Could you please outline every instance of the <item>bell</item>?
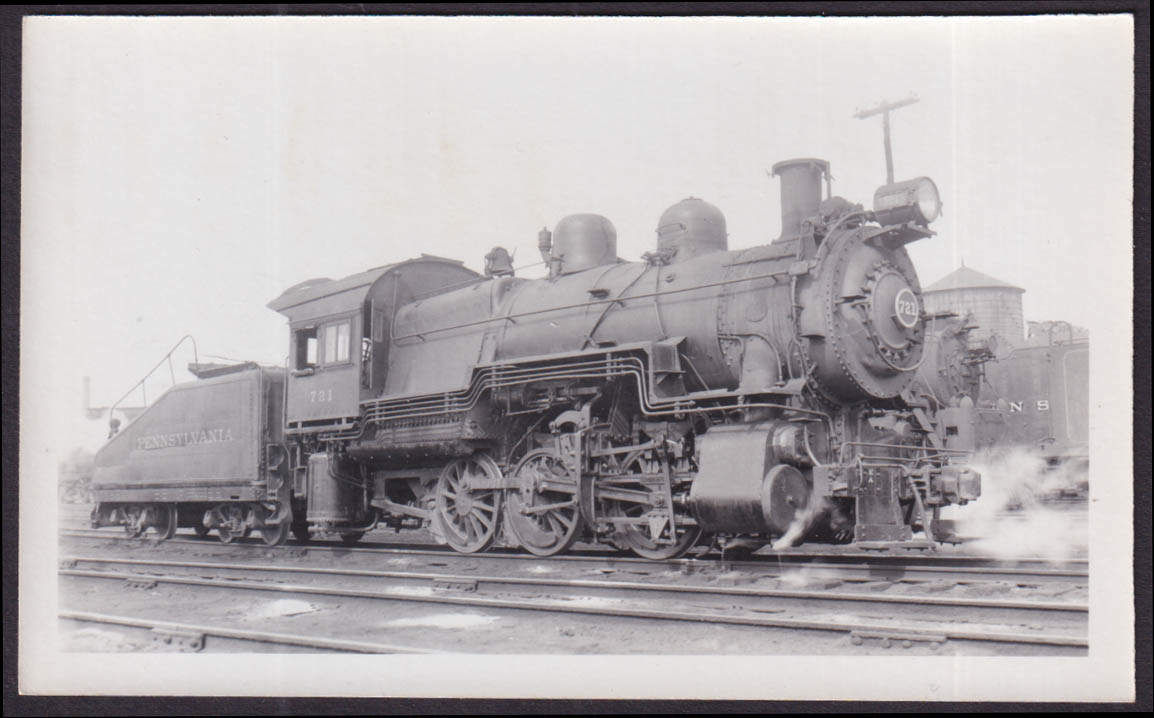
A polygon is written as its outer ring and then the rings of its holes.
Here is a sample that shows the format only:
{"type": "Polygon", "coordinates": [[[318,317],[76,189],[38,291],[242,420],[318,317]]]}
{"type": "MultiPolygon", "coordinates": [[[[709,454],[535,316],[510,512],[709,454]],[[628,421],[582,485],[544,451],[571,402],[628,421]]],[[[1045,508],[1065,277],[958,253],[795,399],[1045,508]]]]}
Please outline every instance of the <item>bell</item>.
{"type": "Polygon", "coordinates": [[[496,246],[489,253],[485,255],[485,265],[484,272],[487,277],[511,276],[515,273],[512,264],[512,257],[504,247],[496,246]]]}

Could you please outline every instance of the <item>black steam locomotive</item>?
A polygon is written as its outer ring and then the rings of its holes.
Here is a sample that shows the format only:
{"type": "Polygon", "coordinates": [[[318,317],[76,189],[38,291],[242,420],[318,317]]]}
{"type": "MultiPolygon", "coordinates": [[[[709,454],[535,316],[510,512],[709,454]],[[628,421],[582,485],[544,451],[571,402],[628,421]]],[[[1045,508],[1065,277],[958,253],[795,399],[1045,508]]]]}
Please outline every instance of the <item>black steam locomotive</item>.
{"type": "Polygon", "coordinates": [[[879,544],[912,540],[915,528],[932,540],[940,507],[978,498],[981,479],[959,461],[969,448],[934,403],[910,389],[924,356],[926,335],[918,279],[904,245],[933,235],[926,227],[941,210],[936,188],[926,177],[878,189],[872,211],[830,194],[828,162],[804,159],[781,162],[783,224],[781,236],[766,245],[729,251],[724,217],[716,207],[693,197],[670,207],[658,221],[656,247],[638,263],[618,259],[615,230],[606,217],[571,215],[537,237],[548,278],[518,279],[504,248],[490,252],[482,275],[448,259],[425,256],[337,280],[315,279],[293,286],[268,305],[289,319],[291,359],[284,371],[247,367],[177,388],[109,443],[96,458],[94,523],[171,534],[179,525],[217,531],[223,541],[258,528],[267,543],[327,534],[352,542],[374,527],[427,528],[459,552],[481,552],[500,540],[544,557],[564,551],[579,540],[603,542],[655,560],[680,556],[707,535],[721,542],[853,541],[879,544]]]}

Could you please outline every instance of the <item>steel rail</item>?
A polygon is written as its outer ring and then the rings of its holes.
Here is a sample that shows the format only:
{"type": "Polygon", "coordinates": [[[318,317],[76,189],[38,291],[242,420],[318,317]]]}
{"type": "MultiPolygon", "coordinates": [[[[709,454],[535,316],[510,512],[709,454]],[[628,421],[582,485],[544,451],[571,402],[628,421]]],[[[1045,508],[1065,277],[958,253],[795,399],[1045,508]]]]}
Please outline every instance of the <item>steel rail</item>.
{"type": "MultiPolygon", "coordinates": [[[[149,580],[171,584],[226,589],[230,591],[247,590],[306,595],[317,595],[395,601],[558,613],[569,613],[624,618],[651,619],[694,623],[723,624],[850,633],[897,633],[923,637],[942,636],[948,639],[1015,644],[1047,645],[1074,648],[1088,648],[1088,639],[1080,636],[1049,634],[1031,634],[967,629],[952,625],[936,625],[932,628],[902,624],[824,621],[820,620],[737,615],[697,611],[691,612],[650,609],[616,608],[543,602],[533,603],[505,599],[440,595],[436,594],[418,595],[298,585],[258,583],[175,576],[150,576],[149,580]]],[[[60,575],[88,578],[125,580],[142,578],[141,574],[120,574],[98,571],[80,571],[64,569],[59,571],[60,575]]]]}
{"type": "Polygon", "coordinates": [[[842,601],[854,603],[902,604],[947,607],[1088,613],[1088,605],[1069,602],[1015,601],[966,598],[850,593],[743,587],[680,585],[642,582],[532,577],[487,576],[408,571],[395,571],[268,565],[69,556],[61,558],[62,562],[105,564],[140,567],[186,568],[190,569],[266,573],[283,573],[322,576],[338,576],[426,581],[472,581],[478,584],[494,584],[508,586],[583,588],[587,589],[637,591],[800,600],[842,601]]]}
{"type": "Polygon", "coordinates": [[[341,652],[383,654],[409,653],[416,654],[445,654],[445,651],[387,644],[312,637],[294,634],[258,631],[164,621],[71,610],[58,610],[57,618],[71,621],[137,628],[148,630],[177,631],[198,634],[205,636],[264,644],[296,646],[341,652]]]}
{"type": "MultiPolygon", "coordinates": [[[[943,580],[951,571],[966,576],[968,581],[976,581],[987,575],[1001,577],[989,580],[1047,581],[1068,580],[1075,583],[1086,582],[1088,571],[1071,566],[1054,568],[1017,567],[1010,565],[972,566],[948,566],[949,563],[992,563],[988,558],[955,556],[947,557],[828,553],[798,553],[770,554],[759,560],[731,561],[720,556],[713,558],[685,558],[657,561],[605,552],[571,553],[545,558],[523,553],[499,552],[460,554],[448,548],[434,545],[415,545],[409,548],[386,544],[382,546],[343,546],[293,542],[283,548],[304,548],[310,551],[318,551],[434,557],[458,560],[497,560],[622,564],[654,568],[665,566],[688,568],[718,565],[733,568],[761,570],[778,565],[796,566],[831,572],[860,571],[862,577],[838,577],[848,581],[872,581],[884,578],[904,582],[943,580]],[[935,575],[922,578],[909,575],[918,572],[935,575]],[[905,575],[894,576],[899,571],[905,575]]],[[[65,529],[60,532],[65,536],[123,541],[138,541],[142,539],[91,529],[65,529]]],[[[220,545],[216,538],[185,536],[167,540],[165,544],[220,545]]],[[[234,540],[229,546],[268,550],[277,550],[256,539],[234,540]]],[[[1006,559],[1006,563],[1029,563],[1047,565],[1053,563],[1039,558],[1006,559]]],[[[1087,566],[1086,560],[1073,560],[1077,566],[1087,566]]]]}

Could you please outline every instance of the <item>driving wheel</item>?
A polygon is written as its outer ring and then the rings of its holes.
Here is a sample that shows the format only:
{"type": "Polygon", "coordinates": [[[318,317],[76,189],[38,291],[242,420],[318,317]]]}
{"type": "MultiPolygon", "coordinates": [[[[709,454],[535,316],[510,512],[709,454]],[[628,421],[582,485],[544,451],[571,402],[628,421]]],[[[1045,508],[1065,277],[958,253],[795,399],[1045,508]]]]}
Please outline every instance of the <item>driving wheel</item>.
{"type": "Polygon", "coordinates": [[[459,553],[474,553],[484,551],[492,545],[497,533],[501,503],[501,473],[495,462],[483,453],[468,458],[454,461],[443,469],[437,483],[434,516],[448,544],[459,553]]]}
{"type": "MultiPolygon", "coordinates": [[[[618,523],[611,539],[615,545],[625,548],[642,557],[653,560],[667,560],[683,556],[698,542],[702,533],[700,527],[679,522],[676,515],[671,516],[672,507],[619,500],[604,500],[606,514],[612,518],[632,520],[618,523]],[[671,520],[676,529],[671,531],[671,520]]],[[[635,475],[638,483],[630,488],[638,488],[655,497],[661,490],[654,488],[664,481],[664,476],[659,462],[646,459],[642,452],[633,452],[623,461],[621,467],[622,473],[635,475]]]]}
{"type": "Polygon", "coordinates": [[[551,556],[569,549],[580,535],[583,524],[578,505],[578,485],[576,479],[552,449],[537,449],[527,454],[515,468],[513,479],[518,486],[507,492],[505,498],[505,524],[515,540],[528,551],[539,556],[551,556]]]}

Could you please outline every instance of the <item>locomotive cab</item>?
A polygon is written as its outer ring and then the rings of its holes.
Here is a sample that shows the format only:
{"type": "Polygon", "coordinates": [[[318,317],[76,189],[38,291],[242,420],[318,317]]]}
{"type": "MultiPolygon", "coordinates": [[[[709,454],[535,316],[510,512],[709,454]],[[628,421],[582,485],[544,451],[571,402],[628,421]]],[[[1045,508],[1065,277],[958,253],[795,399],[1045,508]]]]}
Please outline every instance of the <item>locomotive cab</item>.
{"type": "Polygon", "coordinates": [[[335,430],[353,423],[359,418],[361,402],[380,395],[385,386],[395,310],[416,298],[480,278],[457,261],[424,255],[417,259],[377,268],[338,280],[322,279],[310,280],[292,287],[267,305],[289,319],[290,337],[286,410],[286,429],[292,433],[335,430]]]}

